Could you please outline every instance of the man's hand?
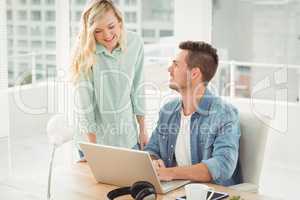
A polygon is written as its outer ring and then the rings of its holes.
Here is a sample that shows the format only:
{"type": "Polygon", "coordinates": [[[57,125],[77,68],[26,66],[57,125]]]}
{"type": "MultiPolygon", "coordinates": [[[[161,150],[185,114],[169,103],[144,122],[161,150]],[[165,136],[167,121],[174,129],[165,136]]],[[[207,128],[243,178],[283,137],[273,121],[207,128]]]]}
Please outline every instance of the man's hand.
{"type": "Polygon", "coordinates": [[[156,160],[152,160],[152,163],[158,175],[159,179],[165,181],[169,181],[173,180],[172,172],[171,168],[166,168],[163,161],[160,159],[156,160]]]}
{"type": "Polygon", "coordinates": [[[148,135],[146,129],[140,129],[139,137],[139,141],[141,150],[143,150],[145,145],[149,142],[148,135]]]}
{"type": "Polygon", "coordinates": [[[160,168],[162,167],[165,168],[164,162],[160,159],[156,160],[152,160],[152,165],[153,163],[154,168],[156,171],[160,168]]]}
{"type": "Polygon", "coordinates": [[[158,176],[161,181],[170,181],[174,179],[173,176],[172,168],[168,168],[162,167],[158,169],[157,172],[158,176]]]}

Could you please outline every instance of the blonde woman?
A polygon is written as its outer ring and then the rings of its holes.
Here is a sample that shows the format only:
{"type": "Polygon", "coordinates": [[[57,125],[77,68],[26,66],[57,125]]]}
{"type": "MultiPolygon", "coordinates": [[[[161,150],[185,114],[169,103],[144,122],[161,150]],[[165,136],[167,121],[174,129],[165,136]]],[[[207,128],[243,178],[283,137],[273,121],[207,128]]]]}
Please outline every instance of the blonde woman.
{"type": "Polygon", "coordinates": [[[76,110],[79,115],[78,121],[79,127],[79,135],[86,137],[89,142],[122,147],[131,148],[136,147],[139,143],[141,150],[148,141],[148,138],[144,123],[143,58],[144,56],[142,39],[134,32],[126,31],[124,27],[124,21],[121,13],[111,0],[92,0],[87,6],[84,11],[81,19],[82,25],[72,60],[71,68],[76,87],[76,94],[79,100],[76,105],[76,110]]]}

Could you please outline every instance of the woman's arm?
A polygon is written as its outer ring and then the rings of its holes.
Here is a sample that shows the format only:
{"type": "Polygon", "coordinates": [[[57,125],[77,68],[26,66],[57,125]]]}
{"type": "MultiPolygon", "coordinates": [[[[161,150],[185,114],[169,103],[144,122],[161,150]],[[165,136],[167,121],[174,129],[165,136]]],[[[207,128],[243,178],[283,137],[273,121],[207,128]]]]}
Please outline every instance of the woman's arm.
{"type": "Polygon", "coordinates": [[[80,134],[84,135],[88,140],[89,142],[96,143],[96,134],[97,126],[96,124],[94,110],[96,102],[95,98],[93,80],[92,74],[86,75],[82,73],[81,73],[79,82],[76,84],[75,93],[78,98],[78,102],[75,106],[75,110],[78,117],[79,126],[80,130],[80,134]]]}
{"type": "Polygon", "coordinates": [[[145,117],[140,115],[136,115],[136,118],[139,125],[139,141],[141,149],[142,151],[144,148],[144,147],[148,142],[149,141],[147,131],[145,127],[145,123],[144,121],[145,117]]]}

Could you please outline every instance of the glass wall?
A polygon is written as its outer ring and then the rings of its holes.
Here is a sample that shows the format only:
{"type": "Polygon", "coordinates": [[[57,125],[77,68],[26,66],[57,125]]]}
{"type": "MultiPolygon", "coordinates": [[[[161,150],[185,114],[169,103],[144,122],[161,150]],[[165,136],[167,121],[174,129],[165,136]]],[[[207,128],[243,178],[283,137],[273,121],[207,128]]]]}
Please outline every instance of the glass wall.
{"type": "Polygon", "coordinates": [[[7,37],[8,41],[7,45],[8,59],[8,85],[11,86],[27,84],[47,79],[55,76],[55,68],[56,64],[55,51],[56,36],[55,29],[56,25],[55,14],[55,0],[48,0],[44,1],[36,0],[27,1],[13,0],[7,0],[6,12],[7,16],[7,37]]]}
{"type": "Polygon", "coordinates": [[[232,92],[239,97],[251,97],[267,99],[287,100],[291,102],[295,102],[299,101],[300,53],[300,0],[285,1],[279,0],[272,1],[262,0],[229,0],[225,1],[219,0],[215,0],[213,4],[213,9],[212,42],[218,48],[221,60],[225,61],[219,71],[219,79],[215,81],[219,91],[223,90],[223,94],[229,95],[229,90],[224,91],[223,86],[230,80],[230,76],[233,76],[235,89],[232,92]],[[286,94],[279,97],[275,97],[279,91],[286,90],[286,94]],[[224,73],[229,67],[233,68],[232,73],[224,73]],[[253,92],[260,85],[265,85],[259,91],[253,92]]]}

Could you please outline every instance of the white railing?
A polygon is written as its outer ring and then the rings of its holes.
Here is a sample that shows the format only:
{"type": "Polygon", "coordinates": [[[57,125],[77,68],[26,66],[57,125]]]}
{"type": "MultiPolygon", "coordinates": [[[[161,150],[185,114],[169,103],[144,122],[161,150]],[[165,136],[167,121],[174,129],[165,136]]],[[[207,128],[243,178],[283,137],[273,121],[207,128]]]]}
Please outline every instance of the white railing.
{"type": "MultiPolygon", "coordinates": [[[[229,70],[229,96],[232,97],[236,97],[236,82],[235,77],[236,71],[236,67],[239,66],[254,68],[266,68],[289,69],[297,69],[299,74],[299,80],[300,78],[300,65],[278,64],[266,63],[246,62],[231,60],[229,61],[220,61],[220,68],[228,68],[229,70]]],[[[11,59],[19,59],[25,57],[30,57],[31,63],[32,84],[36,84],[37,80],[37,56],[44,55],[56,55],[55,52],[44,52],[42,53],[32,52],[27,54],[9,57],[9,61],[11,59]]],[[[145,64],[146,68],[150,65],[155,63],[159,63],[160,65],[165,64],[170,63],[170,61],[174,58],[172,57],[168,57],[165,55],[160,57],[158,56],[145,56],[145,64]]],[[[147,45],[147,49],[146,54],[151,51],[155,50],[155,46],[157,51],[157,45],[151,45],[147,45]]],[[[170,47],[170,45],[163,45],[159,47],[170,47]]],[[[298,87],[298,95],[300,91],[300,84],[298,87]]],[[[44,60],[43,63],[45,63],[44,60]]],[[[47,77],[42,77],[45,78],[47,77]]]]}
{"type": "MultiPolygon", "coordinates": [[[[300,65],[279,64],[265,63],[250,62],[234,61],[236,60],[222,61],[222,59],[219,63],[219,67],[222,68],[229,68],[230,73],[229,74],[229,90],[230,88],[229,96],[233,98],[234,97],[236,97],[236,82],[235,77],[236,71],[236,67],[239,66],[254,68],[264,68],[291,69],[298,69],[299,79],[300,81],[300,65]]],[[[170,63],[170,61],[174,58],[170,57],[163,57],[147,56],[145,59],[146,66],[148,64],[152,64],[156,62],[159,63],[170,63]]],[[[300,95],[300,84],[298,87],[298,95],[300,95]]]]}

